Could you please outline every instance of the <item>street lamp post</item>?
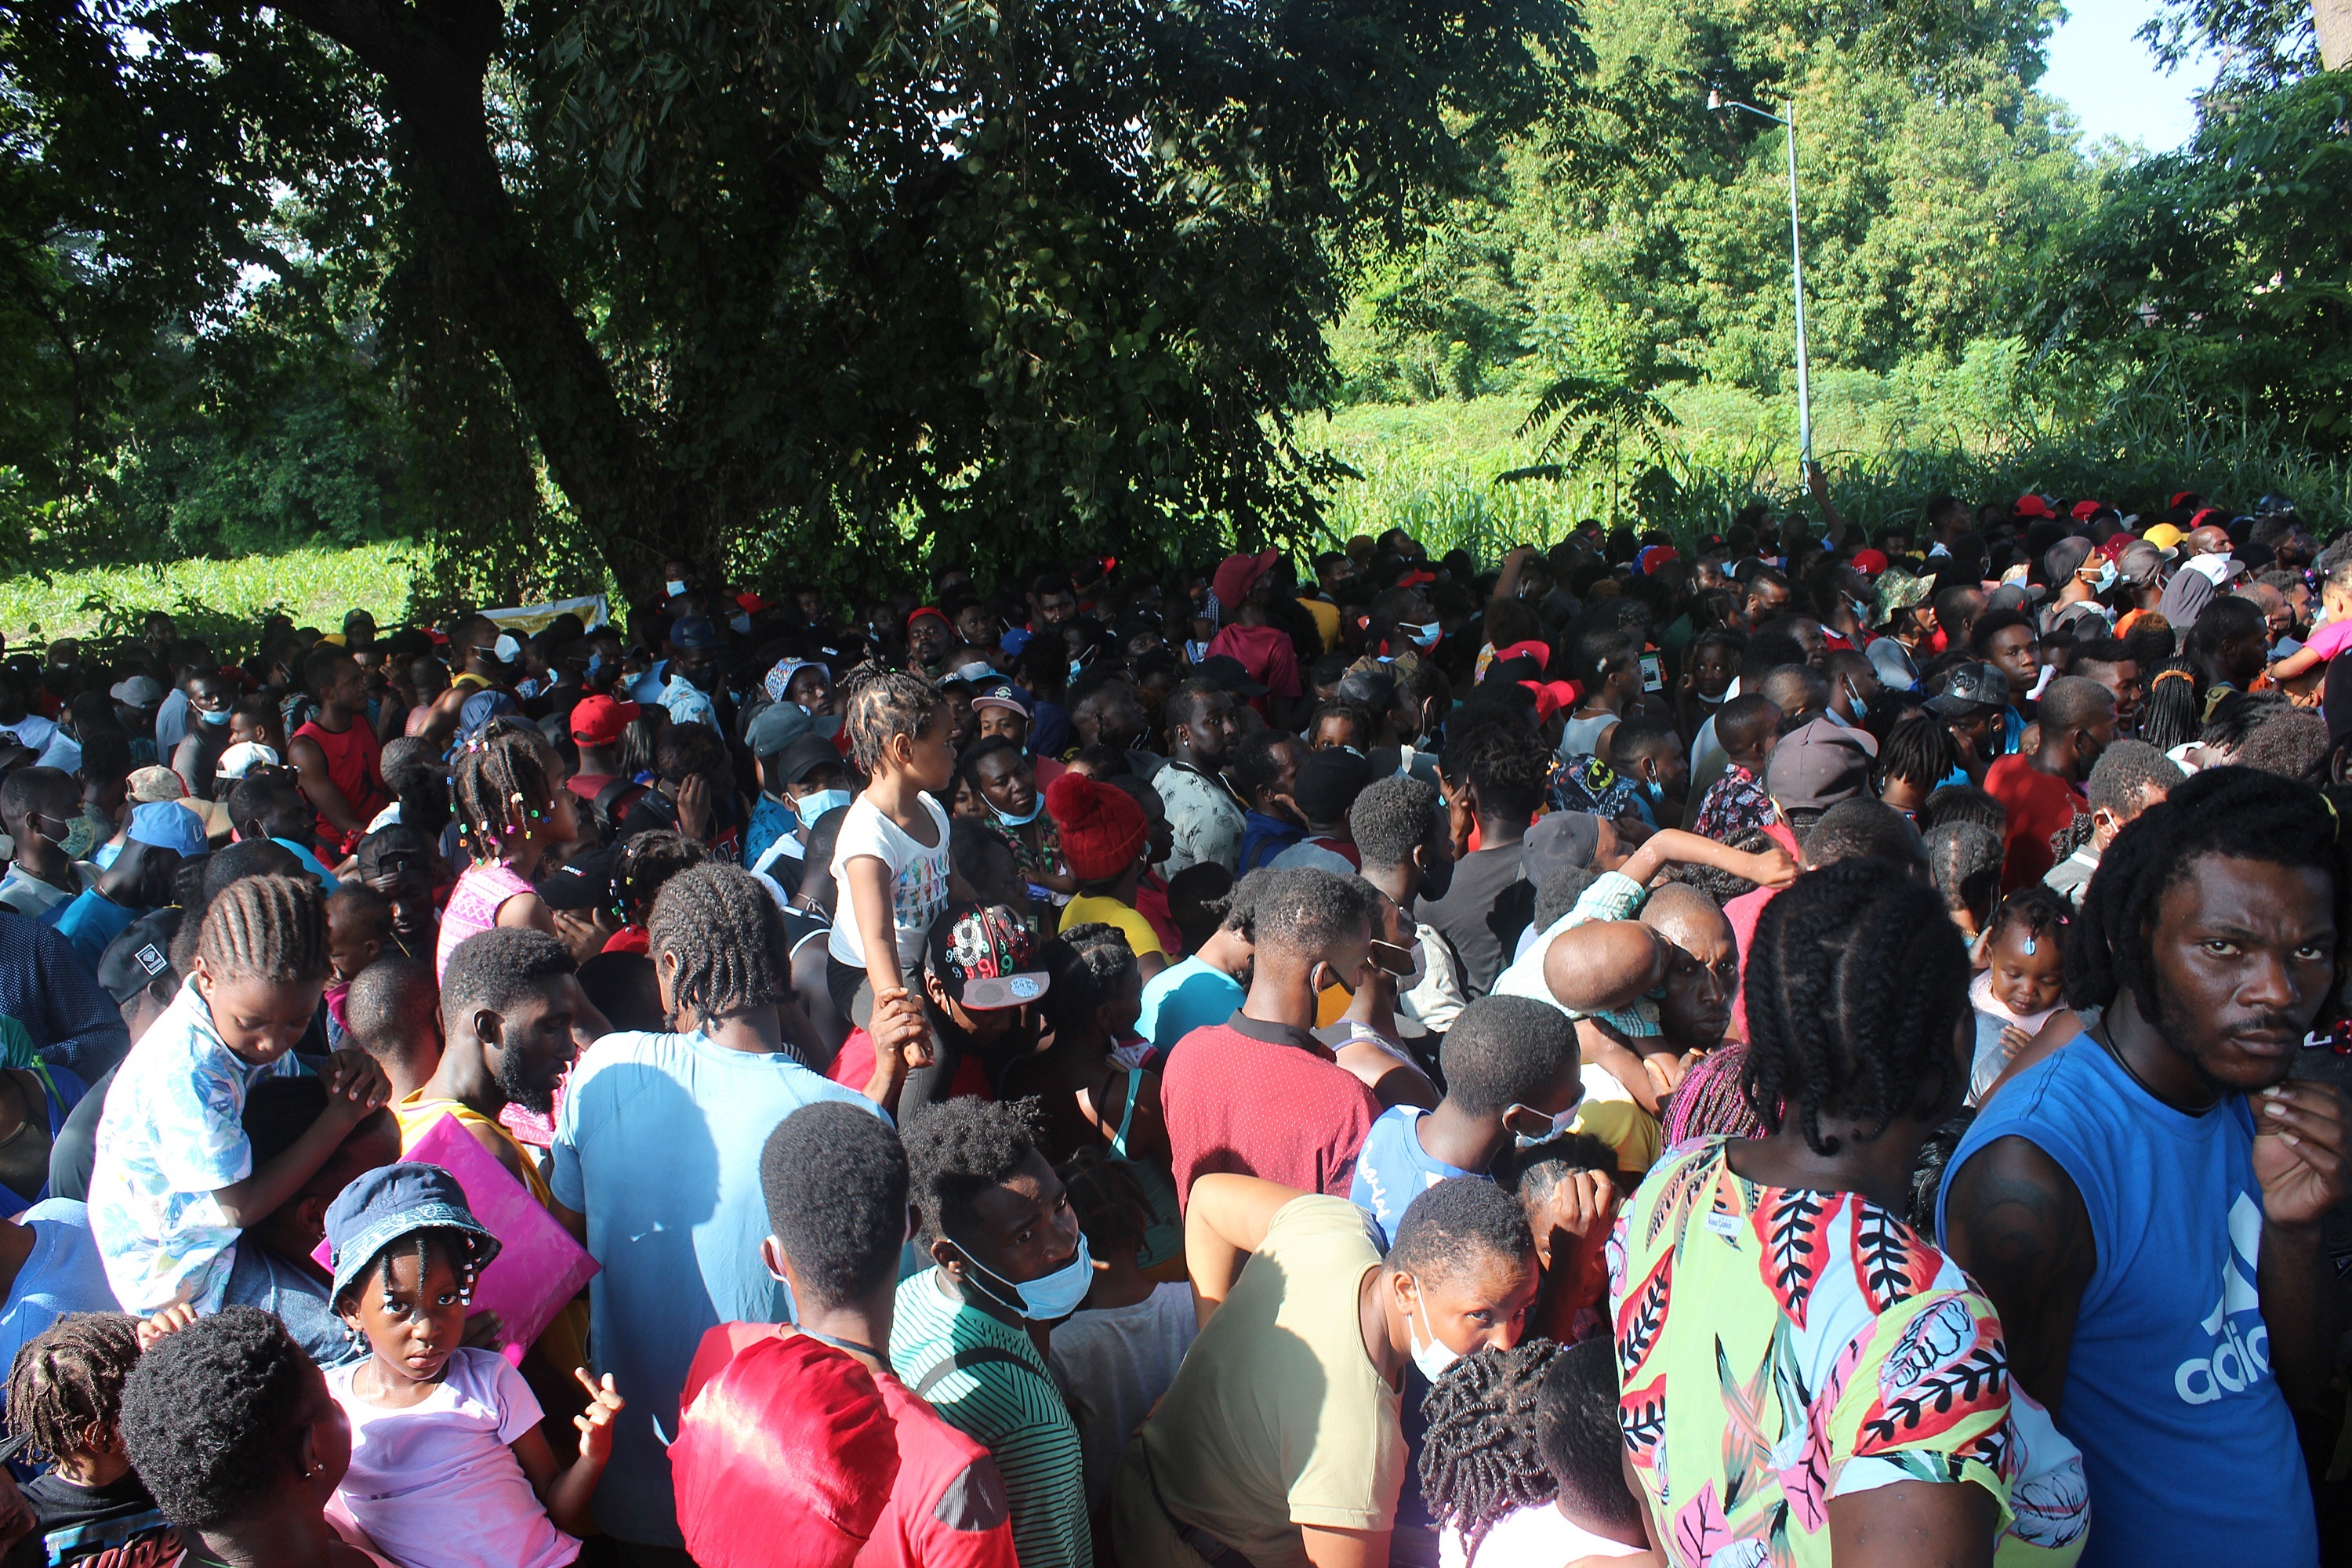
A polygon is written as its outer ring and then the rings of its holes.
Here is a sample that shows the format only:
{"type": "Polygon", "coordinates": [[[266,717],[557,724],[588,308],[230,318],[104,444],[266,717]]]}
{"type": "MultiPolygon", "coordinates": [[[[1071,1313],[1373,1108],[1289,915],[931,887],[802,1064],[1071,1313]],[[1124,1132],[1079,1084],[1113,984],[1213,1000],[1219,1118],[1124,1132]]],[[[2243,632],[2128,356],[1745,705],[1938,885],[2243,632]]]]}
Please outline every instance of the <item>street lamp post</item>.
{"type": "Polygon", "coordinates": [[[1811,434],[1808,359],[1806,341],[1801,253],[1801,233],[1798,202],[1797,170],[1792,105],[1790,118],[1777,115],[1746,102],[1726,100],[1719,89],[1710,89],[1706,107],[1712,111],[1738,109],[1783,127],[1786,132],[1795,330],[1795,358],[1799,403],[1801,462],[1807,473],[1813,464],[1811,434]]]}

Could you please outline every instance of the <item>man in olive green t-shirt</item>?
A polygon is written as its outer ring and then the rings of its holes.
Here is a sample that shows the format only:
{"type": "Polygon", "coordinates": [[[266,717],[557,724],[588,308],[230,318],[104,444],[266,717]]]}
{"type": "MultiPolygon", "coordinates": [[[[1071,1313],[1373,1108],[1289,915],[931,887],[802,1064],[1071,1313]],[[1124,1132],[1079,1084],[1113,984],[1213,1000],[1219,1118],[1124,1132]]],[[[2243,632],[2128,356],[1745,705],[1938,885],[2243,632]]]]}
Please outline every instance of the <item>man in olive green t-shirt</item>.
{"type": "Polygon", "coordinates": [[[1173,1384],[1127,1453],[1113,1484],[1113,1526],[1126,1568],[1190,1568],[1236,1552],[1257,1568],[1372,1568],[1384,1564],[1407,1458],[1400,1420],[1402,1376],[1409,1360],[1433,1378],[1460,1355],[1517,1343],[1539,1281],[1533,1243],[1517,1200],[1484,1178],[1452,1178],[1424,1191],[1405,1212],[1385,1261],[1362,1211],[1341,1198],[1306,1194],[1251,1177],[1213,1173],[1194,1183],[1187,1215],[1187,1258],[1206,1319],[1173,1384]]]}

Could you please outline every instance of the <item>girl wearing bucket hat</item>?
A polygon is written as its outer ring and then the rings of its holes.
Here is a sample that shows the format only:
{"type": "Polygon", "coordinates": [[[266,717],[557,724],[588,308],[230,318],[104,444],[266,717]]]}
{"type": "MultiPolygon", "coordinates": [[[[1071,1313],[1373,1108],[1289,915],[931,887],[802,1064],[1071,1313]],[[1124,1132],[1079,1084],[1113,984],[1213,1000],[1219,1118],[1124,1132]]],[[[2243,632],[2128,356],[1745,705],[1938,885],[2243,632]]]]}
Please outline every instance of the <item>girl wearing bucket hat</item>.
{"type": "Polygon", "coordinates": [[[556,1568],[578,1559],[582,1542],[565,1531],[586,1521],[591,1499],[611,1452],[613,1417],[624,1405],[609,1373],[599,1386],[583,1367],[574,1373],[591,1397],[585,1413],[573,1417],[582,1434],[577,1459],[562,1466],[540,1429],[541,1407],[519,1372],[496,1352],[463,1344],[467,1313],[479,1271],[499,1253],[499,1240],[475,1218],[455,1177],[436,1165],[401,1162],[366,1173],[343,1189],[324,1216],[332,1269],[331,1301],[351,1334],[368,1342],[370,1359],[329,1373],[329,1388],[350,1417],[352,1461],[340,1494],[360,1525],[382,1549],[408,1568],[556,1568]]]}

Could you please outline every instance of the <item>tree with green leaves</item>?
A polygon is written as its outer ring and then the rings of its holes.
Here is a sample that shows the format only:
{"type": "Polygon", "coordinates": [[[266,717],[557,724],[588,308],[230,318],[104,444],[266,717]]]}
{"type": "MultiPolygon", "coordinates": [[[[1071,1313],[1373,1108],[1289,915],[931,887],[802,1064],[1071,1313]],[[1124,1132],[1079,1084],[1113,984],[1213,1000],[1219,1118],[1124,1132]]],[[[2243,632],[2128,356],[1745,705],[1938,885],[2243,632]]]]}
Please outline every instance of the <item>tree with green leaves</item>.
{"type": "Polygon", "coordinates": [[[269,11],[207,0],[0,0],[0,260],[21,289],[0,314],[7,460],[66,490],[105,439],[92,431],[170,375],[158,339],[210,343],[275,310],[279,342],[359,342],[405,433],[430,524],[465,542],[530,555],[565,526],[633,589],[676,556],[708,565],[761,544],[783,574],[887,574],[916,546],[1057,560],[1086,545],[1147,559],[1231,531],[1248,541],[1298,536],[1311,521],[1319,462],[1292,441],[1288,412],[1330,380],[1322,330],[1359,256],[1402,244],[1543,114],[1586,57],[1560,0],[1292,0],[1246,8],[1105,0],[295,0],[269,11]]]}

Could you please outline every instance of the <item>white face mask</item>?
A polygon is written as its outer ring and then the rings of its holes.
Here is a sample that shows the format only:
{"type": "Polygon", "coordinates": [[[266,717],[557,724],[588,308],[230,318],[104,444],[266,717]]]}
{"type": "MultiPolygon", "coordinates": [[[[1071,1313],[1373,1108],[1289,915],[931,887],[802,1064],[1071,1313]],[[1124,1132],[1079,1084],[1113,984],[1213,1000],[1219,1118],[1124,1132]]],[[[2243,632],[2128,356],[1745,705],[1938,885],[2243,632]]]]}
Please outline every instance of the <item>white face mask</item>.
{"type": "Polygon", "coordinates": [[[1433,1384],[1461,1359],[1461,1353],[1449,1347],[1430,1330],[1428,1342],[1424,1345],[1419,1331],[1428,1328],[1424,1292],[1416,1276],[1407,1276],[1413,1279],[1416,1290],[1415,1316],[1419,1320],[1418,1326],[1409,1323],[1412,1362],[1424,1378],[1433,1384]]]}

